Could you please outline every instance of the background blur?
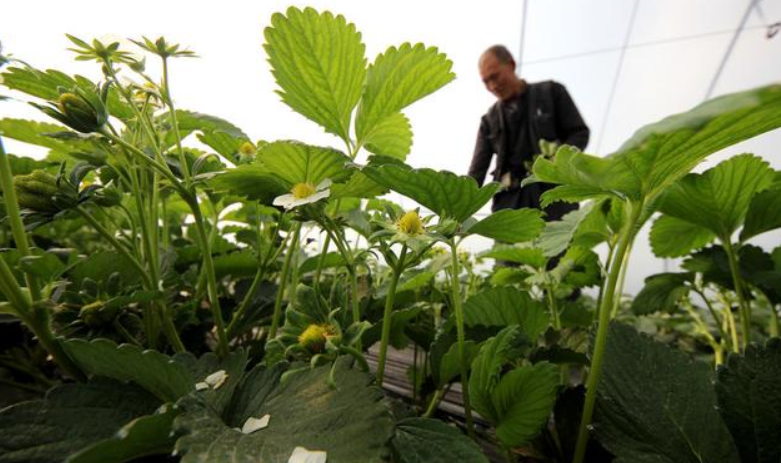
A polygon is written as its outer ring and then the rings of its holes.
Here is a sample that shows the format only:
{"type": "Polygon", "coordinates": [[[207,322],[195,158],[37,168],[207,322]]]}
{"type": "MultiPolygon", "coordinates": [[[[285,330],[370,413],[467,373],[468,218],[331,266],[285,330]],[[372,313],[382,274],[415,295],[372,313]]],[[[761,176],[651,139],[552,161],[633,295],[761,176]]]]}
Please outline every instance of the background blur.
{"type": "MultiPolygon", "coordinates": [[[[161,35],[198,53],[199,59],[176,59],[171,66],[172,93],[178,107],[214,115],[235,123],[255,140],[293,139],[340,148],[342,143],[280,102],[263,48],[263,32],[273,13],[291,6],[309,6],[343,15],[363,33],[369,63],[389,46],[412,41],[436,46],[453,60],[457,80],[405,111],[412,123],[415,139],[408,162],[415,167],[431,167],[466,174],[480,117],[494,101],[477,75],[477,60],[482,50],[496,43],[505,44],[519,60],[520,74],[529,81],[553,79],[567,86],[593,133],[587,152],[600,155],[612,153],[638,128],[668,115],[686,110],[710,97],[781,81],[781,0],[490,0],[463,2],[397,0],[393,2],[318,0],[306,2],[274,1],[164,1],[136,0],[125,3],[79,0],[64,2],[26,0],[5,3],[0,21],[0,39],[5,53],[41,69],[53,68],[99,81],[100,73],[95,63],[74,62],[65,32],[83,38],[156,38],[161,35]]],[[[648,275],[675,268],[677,262],[659,260],[651,254],[646,237],[638,238],[626,283],[626,292],[637,293],[648,275]]],[[[777,130],[710,157],[699,171],[737,153],[752,152],[765,157],[775,169],[781,169],[781,131],[777,130]]],[[[20,101],[0,102],[0,117],[19,117],[43,120],[44,116],[20,101]]],[[[5,140],[7,151],[19,155],[42,156],[36,148],[5,140]]],[[[781,243],[781,233],[762,235],[755,243],[771,249],[781,243]]],[[[474,252],[489,247],[490,241],[472,237],[465,245],[474,252]]],[[[158,75],[155,61],[149,60],[148,73],[158,75]]]]}

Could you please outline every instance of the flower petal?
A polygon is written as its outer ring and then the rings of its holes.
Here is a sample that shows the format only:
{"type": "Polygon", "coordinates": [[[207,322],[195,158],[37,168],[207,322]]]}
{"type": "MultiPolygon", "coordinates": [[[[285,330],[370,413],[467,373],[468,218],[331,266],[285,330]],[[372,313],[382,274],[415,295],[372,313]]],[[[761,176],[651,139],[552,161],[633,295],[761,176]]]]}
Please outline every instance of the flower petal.
{"type": "Polygon", "coordinates": [[[269,413],[260,418],[249,417],[245,422],[240,431],[244,434],[250,434],[256,431],[263,429],[268,426],[270,418],[269,413]]]}
{"type": "Polygon", "coordinates": [[[296,447],[290,457],[287,463],[326,463],[327,455],[326,451],[311,451],[303,447],[296,447]]]}
{"type": "Polygon", "coordinates": [[[204,382],[212,388],[216,390],[225,382],[228,376],[225,370],[220,370],[209,375],[205,378],[204,382]]]}

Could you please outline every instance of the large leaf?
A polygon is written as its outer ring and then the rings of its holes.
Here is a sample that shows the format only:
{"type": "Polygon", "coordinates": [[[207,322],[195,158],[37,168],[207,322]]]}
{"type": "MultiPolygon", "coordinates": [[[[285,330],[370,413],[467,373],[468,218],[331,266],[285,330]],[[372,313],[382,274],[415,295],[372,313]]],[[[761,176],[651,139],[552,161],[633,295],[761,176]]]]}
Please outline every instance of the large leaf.
{"type": "Polygon", "coordinates": [[[184,413],[174,422],[177,430],[186,434],[177,441],[177,452],[183,455],[182,463],[207,462],[214,463],[244,461],[287,462],[294,449],[299,446],[314,451],[326,451],[328,462],[383,462],[388,454],[387,444],[394,432],[394,422],[387,408],[382,401],[383,395],[380,389],[370,385],[372,377],[349,367],[344,358],[336,364],[335,377],[336,389],[328,385],[329,365],[296,372],[286,376],[284,381],[279,381],[281,371],[277,368],[266,370],[257,368],[250,373],[236,393],[233,402],[224,419],[195,399],[183,401],[184,413]],[[239,430],[249,417],[259,418],[270,414],[268,427],[245,435],[239,430]]]}
{"type": "Polygon", "coordinates": [[[563,216],[561,221],[546,222],[539,239],[539,246],[543,251],[546,256],[551,257],[556,256],[564,252],[569,245],[585,218],[589,216],[593,207],[593,203],[589,203],[580,209],[570,212],[563,216]]]}
{"type": "Polygon", "coordinates": [[[397,48],[391,47],[377,57],[366,75],[366,83],[356,117],[356,133],[359,143],[371,143],[376,137],[375,130],[382,131],[387,124],[385,120],[389,117],[397,118],[400,110],[440,88],[455,78],[455,74],[451,72],[452,62],[434,47],[427,48],[422,44],[413,45],[406,43],[397,48]]]}
{"type": "Polygon", "coordinates": [[[388,192],[387,188],[378,184],[365,175],[363,172],[355,170],[345,183],[334,184],[331,188],[331,197],[336,198],[372,198],[383,195],[388,192]]]}
{"type": "Polygon", "coordinates": [[[743,229],[741,230],[740,237],[742,243],[752,238],[761,234],[781,227],[781,201],[778,200],[781,194],[781,190],[777,189],[770,189],[761,192],[755,195],[752,200],[746,215],[743,229]]]}
{"type": "Polygon", "coordinates": [[[635,314],[640,315],[650,314],[656,312],[671,312],[675,310],[680,299],[688,294],[690,290],[689,284],[691,284],[694,277],[692,273],[663,273],[650,276],[645,280],[645,285],[632,302],[632,309],[635,314]]]}
{"type": "Polygon", "coordinates": [[[486,217],[469,228],[468,232],[507,243],[516,243],[530,241],[537,237],[545,224],[541,211],[534,209],[522,208],[517,210],[507,209],[498,211],[486,217]]]}
{"type": "Polygon", "coordinates": [[[715,238],[714,233],[703,227],[694,223],[671,216],[663,215],[654,220],[649,236],[651,247],[655,255],[659,257],[681,257],[712,242],[715,238]]]}
{"type": "MultiPolygon", "coordinates": [[[[436,383],[439,388],[443,387],[453,380],[457,380],[461,372],[461,364],[458,343],[454,342],[450,346],[449,350],[440,358],[438,374],[433,374],[436,383]]],[[[472,339],[464,342],[464,363],[471,364],[479,353],[479,349],[476,343],[472,339]]]]}
{"type": "Polygon", "coordinates": [[[533,168],[536,179],[563,185],[545,193],[542,198],[548,202],[556,199],[579,200],[600,196],[611,195],[632,200],[652,199],[667,187],[682,177],[707,156],[719,150],[781,126],[781,85],[772,85],[748,91],[722,96],[708,101],[687,112],[672,116],[642,128],[616,152],[605,158],[587,155],[566,147],[559,149],[553,162],[539,157],[533,168]]]}
{"type": "Polygon", "coordinates": [[[292,7],[283,14],[277,13],[272,16],[271,25],[265,29],[265,48],[277,82],[281,88],[278,92],[284,102],[296,111],[324,127],[327,131],[347,140],[349,136],[351,114],[360,97],[366,73],[365,45],[361,42],[361,35],[352,23],[348,24],[342,15],[334,16],[329,12],[319,13],[310,7],[302,10],[292,7]]]}
{"type": "Polygon", "coordinates": [[[271,173],[290,186],[300,183],[311,183],[316,185],[327,178],[335,183],[346,181],[350,176],[352,172],[344,167],[350,160],[346,155],[334,149],[307,145],[302,143],[289,141],[279,141],[263,145],[258,156],[259,162],[271,173]]]}
{"type": "Polygon", "coordinates": [[[397,463],[451,463],[456,461],[474,463],[488,463],[488,459],[483,454],[478,446],[473,441],[462,434],[457,428],[447,425],[439,420],[423,418],[408,418],[398,422],[395,436],[391,442],[397,463]]]}
{"type": "Polygon", "coordinates": [[[413,139],[410,121],[403,113],[399,112],[385,117],[372,131],[369,138],[363,140],[364,145],[367,150],[375,154],[397,158],[404,160],[410,151],[413,139]]]}
{"type": "Polygon", "coordinates": [[[544,304],[531,298],[528,293],[513,287],[498,287],[482,291],[469,298],[464,305],[464,322],[466,326],[482,326],[503,328],[512,325],[519,325],[521,331],[528,340],[535,340],[548,327],[549,317],[544,304]]]}
{"type": "Polygon", "coordinates": [[[506,446],[515,447],[527,444],[533,437],[537,435],[547,422],[556,401],[557,389],[559,385],[559,371],[556,366],[546,362],[541,362],[533,365],[516,368],[503,376],[491,396],[495,408],[499,414],[499,421],[496,428],[497,437],[506,446]]]}
{"type": "Polygon", "coordinates": [[[123,426],[114,435],[107,439],[96,443],[72,455],[67,459],[65,463],[121,463],[126,462],[150,455],[165,455],[170,454],[174,447],[175,437],[171,432],[174,418],[178,415],[179,411],[176,407],[165,405],[154,414],[140,417],[123,426]]]}
{"type": "Polygon", "coordinates": [[[691,360],[686,355],[637,332],[629,326],[614,324],[610,327],[600,383],[597,390],[597,411],[595,421],[596,434],[601,443],[618,457],[617,462],[660,463],[701,463],[705,462],[736,463],[740,461],[731,436],[716,408],[716,395],[711,385],[711,369],[709,365],[691,360]]]}
{"type": "Polygon", "coordinates": [[[89,341],[78,339],[71,339],[64,342],[63,346],[68,354],[88,376],[100,376],[112,378],[121,381],[133,381],[165,402],[173,402],[195,389],[195,382],[191,375],[183,365],[173,361],[170,357],[153,350],[142,351],[139,347],[126,344],[118,346],[111,341],[104,339],[89,341]]]}
{"type": "Polygon", "coordinates": [[[374,181],[412,199],[440,216],[449,217],[462,222],[479,210],[490,200],[499,187],[495,182],[480,188],[472,177],[459,176],[447,171],[437,171],[430,169],[411,169],[405,166],[395,165],[368,166],[364,167],[363,172],[374,181]]]}
{"type": "MultiPolygon", "coordinates": [[[[73,139],[65,140],[46,135],[55,133],[69,131],[70,129],[60,125],[49,123],[19,119],[12,119],[9,118],[0,120],[0,133],[3,137],[47,148],[55,152],[60,153],[67,154],[74,151],[83,150],[91,150],[90,143],[86,141],[73,139]]],[[[16,175],[22,173],[14,171],[16,175]]]]}
{"type": "MultiPolygon", "coordinates": [[[[193,132],[200,132],[198,137],[200,141],[214,149],[219,154],[234,162],[238,161],[236,155],[240,144],[249,138],[242,130],[231,123],[218,117],[190,111],[177,110],[176,115],[180,135],[184,137],[193,132]]],[[[167,146],[172,146],[176,141],[175,134],[172,130],[167,133],[165,142],[167,146]]],[[[165,112],[160,118],[162,122],[170,127],[171,123],[170,114],[165,112]]]]}
{"type": "Polygon", "coordinates": [[[60,463],[68,456],[94,443],[107,439],[130,421],[153,412],[160,405],[160,401],[137,386],[104,379],[84,384],[66,384],[52,389],[43,400],[20,403],[0,411],[0,463],[60,463]]]}
{"type": "Polygon", "coordinates": [[[752,155],[744,154],[729,159],[706,171],[702,174],[689,174],[670,186],[661,197],[659,208],[665,214],[702,226],[715,234],[722,240],[729,240],[731,236],[743,222],[754,194],[771,187],[775,174],[766,161],[752,155]]]}
{"type": "Polygon", "coordinates": [[[263,203],[271,203],[276,197],[286,193],[290,188],[290,186],[268,171],[265,167],[257,165],[242,165],[217,175],[208,182],[211,187],[218,191],[223,191],[250,199],[259,201],[263,203]]]}
{"type": "Polygon", "coordinates": [[[743,355],[730,355],[725,366],[719,369],[715,388],[720,412],[735,441],[743,463],[776,463],[781,461],[781,387],[781,339],[773,338],[764,345],[749,345],[743,355]]]}
{"type": "Polygon", "coordinates": [[[505,364],[517,356],[519,347],[524,341],[524,337],[517,325],[511,325],[501,331],[494,337],[486,341],[481,348],[479,353],[472,363],[469,381],[469,393],[473,408],[481,415],[495,424],[499,422],[501,410],[497,409],[492,396],[495,389],[499,383],[502,370],[505,364]]]}
{"type": "Polygon", "coordinates": [[[541,248],[521,245],[517,246],[497,245],[492,249],[481,254],[480,257],[492,258],[501,261],[523,265],[528,265],[536,269],[541,269],[545,267],[548,260],[545,256],[541,248]]]}

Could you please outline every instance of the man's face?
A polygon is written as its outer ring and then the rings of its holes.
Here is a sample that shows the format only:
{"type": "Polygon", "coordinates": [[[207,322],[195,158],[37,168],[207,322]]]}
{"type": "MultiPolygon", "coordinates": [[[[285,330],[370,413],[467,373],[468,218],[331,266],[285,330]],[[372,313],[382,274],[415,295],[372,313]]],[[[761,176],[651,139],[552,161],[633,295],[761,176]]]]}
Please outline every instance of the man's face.
{"type": "Polygon", "coordinates": [[[513,62],[506,63],[502,63],[491,53],[487,53],[481,57],[479,64],[479,72],[487,90],[497,97],[500,100],[504,101],[513,97],[518,87],[518,80],[515,74],[515,66],[513,62]]]}

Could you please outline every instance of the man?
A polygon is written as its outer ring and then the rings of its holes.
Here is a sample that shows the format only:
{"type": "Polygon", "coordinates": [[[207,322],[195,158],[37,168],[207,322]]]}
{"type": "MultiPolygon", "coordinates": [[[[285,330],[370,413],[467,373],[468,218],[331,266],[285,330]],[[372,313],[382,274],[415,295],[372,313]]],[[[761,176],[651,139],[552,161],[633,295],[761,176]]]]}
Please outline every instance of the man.
{"type": "MultiPolygon", "coordinates": [[[[589,138],[589,130],[564,86],[552,81],[530,84],[515,74],[516,64],[506,46],[496,45],[486,50],[481,56],[479,62],[479,72],[486,87],[498,100],[482,118],[469,173],[482,186],[493,155],[497,155],[496,168],[492,173],[494,181],[500,182],[504,188],[494,196],[492,210],[527,207],[540,209],[540,197],[543,192],[551,188],[551,184],[535,183],[521,188],[520,183],[528,174],[535,156],[540,153],[539,140],[585,148],[589,138]]],[[[559,220],[566,213],[576,209],[578,205],[557,202],[544,209],[546,221],[559,220]]]]}

